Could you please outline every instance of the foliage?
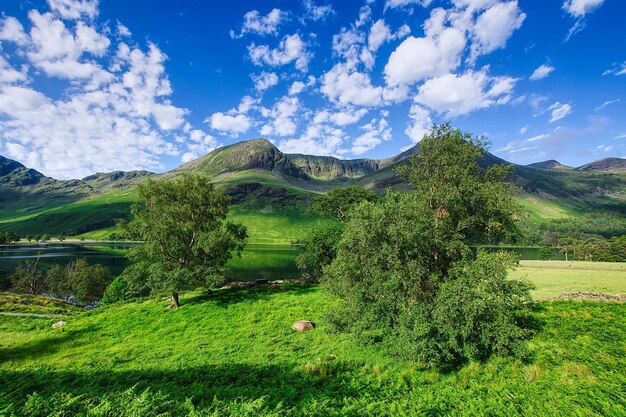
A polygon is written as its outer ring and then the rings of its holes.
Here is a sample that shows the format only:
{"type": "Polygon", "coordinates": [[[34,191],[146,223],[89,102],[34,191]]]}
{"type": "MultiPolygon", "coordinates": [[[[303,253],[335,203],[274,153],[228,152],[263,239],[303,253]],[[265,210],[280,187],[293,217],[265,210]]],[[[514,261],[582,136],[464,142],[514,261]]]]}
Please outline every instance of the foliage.
{"type": "Polygon", "coordinates": [[[296,260],[297,265],[304,278],[317,281],[321,278],[323,272],[323,268],[329,265],[336,258],[336,248],[344,227],[338,223],[328,227],[312,229],[306,237],[301,240],[301,251],[296,260]]]}
{"type": "Polygon", "coordinates": [[[228,212],[228,198],[220,191],[216,190],[207,177],[199,174],[184,174],[175,179],[159,181],[149,180],[138,185],[137,189],[140,202],[132,206],[133,219],[127,223],[124,232],[129,236],[144,242],[129,251],[129,257],[134,262],[129,268],[140,271],[136,273],[130,272],[128,276],[147,276],[149,287],[155,290],[171,291],[173,305],[178,307],[178,291],[201,287],[212,288],[223,281],[225,264],[232,257],[232,251],[239,253],[244,247],[247,237],[246,227],[225,220],[228,212]]]}
{"type": "Polygon", "coordinates": [[[4,244],[9,243],[16,242],[20,240],[20,236],[17,234],[13,232],[9,231],[3,232],[5,231],[0,231],[0,244],[4,244]]]}
{"type": "Polygon", "coordinates": [[[347,334],[329,334],[330,328],[322,313],[338,301],[317,287],[284,286],[270,290],[263,288],[183,294],[185,308],[167,313],[167,301],[120,304],[65,318],[67,325],[60,329],[49,329],[57,319],[0,317],[0,415],[29,416],[241,416],[488,416],[499,417],[540,416],[624,416],[626,411],[623,341],[626,337],[626,304],[582,302],[543,302],[533,315],[536,321],[544,324],[529,345],[531,355],[526,362],[510,358],[493,358],[448,372],[427,371],[412,362],[388,358],[375,346],[358,346],[347,334]],[[293,321],[306,317],[318,325],[312,332],[297,333],[290,330],[293,321]]]}
{"type": "Polygon", "coordinates": [[[511,169],[494,165],[484,171],[477,163],[484,151],[482,140],[447,125],[439,125],[420,144],[420,153],[399,173],[412,183],[417,192],[411,194],[389,193],[378,203],[364,202],[352,210],[337,249],[337,257],[325,271],[323,282],[328,290],[343,300],[332,316],[336,326],[352,331],[364,340],[374,341],[381,340],[392,352],[433,365],[483,358],[492,353],[505,354],[521,352],[522,340],[529,334],[520,327],[519,318],[527,312],[530,305],[529,285],[520,281],[506,282],[506,272],[516,264],[507,256],[482,254],[473,260],[471,244],[514,236],[517,231],[515,222],[517,207],[512,198],[512,186],[505,181],[511,169]],[[466,294],[466,305],[454,308],[454,294],[466,294]]]}
{"type": "Polygon", "coordinates": [[[326,195],[316,196],[308,209],[312,212],[318,214],[337,218],[342,222],[346,221],[349,211],[363,202],[374,202],[379,199],[378,195],[359,186],[348,186],[331,189],[326,195]]]}
{"type": "Polygon", "coordinates": [[[539,249],[539,259],[545,260],[549,260],[550,259],[554,256],[553,249],[552,247],[548,246],[544,246],[539,249]]]}
{"type": "Polygon", "coordinates": [[[88,304],[98,300],[102,297],[106,288],[112,281],[111,272],[104,266],[99,264],[89,265],[85,259],[79,259],[69,262],[64,269],[55,264],[47,268],[38,266],[38,258],[36,262],[27,261],[19,265],[10,279],[12,284],[12,291],[20,294],[39,295],[46,293],[53,293],[73,298],[82,303],[88,304]]]}
{"type": "Polygon", "coordinates": [[[603,262],[626,262],[626,235],[619,237],[613,237],[609,239],[597,238],[579,239],[568,237],[560,239],[558,243],[561,251],[565,254],[568,259],[573,260],[598,261],[603,262]]]}

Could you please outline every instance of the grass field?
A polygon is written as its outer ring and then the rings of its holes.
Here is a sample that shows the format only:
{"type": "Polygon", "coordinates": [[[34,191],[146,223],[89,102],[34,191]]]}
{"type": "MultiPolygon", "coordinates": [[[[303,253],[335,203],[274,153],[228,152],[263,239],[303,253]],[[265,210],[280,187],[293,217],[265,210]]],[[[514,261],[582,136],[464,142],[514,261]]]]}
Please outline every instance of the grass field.
{"type": "Polygon", "coordinates": [[[614,303],[569,302],[542,303],[536,312],[538,332],[530,343],[530,356],[525,359],[493,358],[484,363],[472,363],[448,372],[425,370],[413,363],[399,362],[383,355],[375,345],[357,346],[346,334],[332,334],[323,314],[336,302],[319,288],[289,285],[278,290],[258,289],[219,291],[208,296],[198,293],[185,294],[179,310],[167,310],[168,302],[155,300],[110,306],[66,318],[67,326],[55,330],[49,327],[56,319],[0,317],[0,415],[13,416],[275,416],[293,415],[328,416],[622,416],[626,414],[626,384],[624,344],[626,337],[626,305],[614,303]],[[298,319],[310,319],[319,326],[307,334],[291,332],[290,325],[298,319]]]}
{"type": "Polygon", "coordinates": [[[559,261],[520,261],[520,267],[511,273],[512,278],[526,278],[538,287],[532,293],[535,298],[540,299],[556,296],[565,291],[588,291],[612,294],[621,293],[626,293],[626,263],[591,262],[577,261],[573,262],[559,261]]]}

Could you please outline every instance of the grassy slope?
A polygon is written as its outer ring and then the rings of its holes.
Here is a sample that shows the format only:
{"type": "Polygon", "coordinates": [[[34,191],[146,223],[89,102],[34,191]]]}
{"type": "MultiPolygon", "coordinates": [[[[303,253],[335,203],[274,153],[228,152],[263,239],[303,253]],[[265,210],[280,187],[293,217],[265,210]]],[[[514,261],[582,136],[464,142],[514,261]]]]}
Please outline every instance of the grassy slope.
{"type": "Polygon", "coordinates": [[[521,261],[518,269],[511,274],[512,278],[527,278],[538,288],[533,291],[533,296],[540,299],[556,296],[565,291],[588,291],[612,294],[619,293],[626,293],[626,263],[610,263],[578,261],[574,262],[558,261],[521,261]]]}
{"type": "Polygon", "coordinates": [[[323,313],[336,302],[316,287],[289,287],[279,292],[256,290],[222,291],[209,296],[186,294],[180,311],[167,311],[167,301],[148,301],[108,307],[67,319],[67,327],[51,329],[52,320],[0,316],[0,414],[37,416],[60,415],[120,416],[125,415],[175,415],[258,416],[262,415],[441,416],[623,416],[626,412],[626,375],[622,371],[626,365],[623,343],[626,337],[626,304],[561,302],[543,304],[535,316],[542,329],[530,343],[531,355],[526,361],[498,358],[445,373],[423,370],[413,364],[393,361],[375,348],[355,345],[345,334],[331,334],[323,313]],[[311,319],[319,328],[307,333],[293,333],[289,327],[297,319],[311,319]]]}

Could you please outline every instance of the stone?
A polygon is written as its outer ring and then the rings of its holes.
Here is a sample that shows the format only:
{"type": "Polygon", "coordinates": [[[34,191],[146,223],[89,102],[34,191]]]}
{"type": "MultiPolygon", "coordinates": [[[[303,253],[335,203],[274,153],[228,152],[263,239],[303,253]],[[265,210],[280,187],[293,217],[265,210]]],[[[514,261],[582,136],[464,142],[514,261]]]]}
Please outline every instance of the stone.
{"type": "Polygon", "coordinates": [[[305,320],[301,320],[296,322],[292,325],[292,330],[296,331],[301,332],[312,330],[316,327],[315,326],[311,321],[305,320]]]}
{"type": "Polygon", "coordinates": [[[50,327],[54,328],[58,328],[66,325],[66,322],[64,321],[59,321],[55,323],[50,327]]]}

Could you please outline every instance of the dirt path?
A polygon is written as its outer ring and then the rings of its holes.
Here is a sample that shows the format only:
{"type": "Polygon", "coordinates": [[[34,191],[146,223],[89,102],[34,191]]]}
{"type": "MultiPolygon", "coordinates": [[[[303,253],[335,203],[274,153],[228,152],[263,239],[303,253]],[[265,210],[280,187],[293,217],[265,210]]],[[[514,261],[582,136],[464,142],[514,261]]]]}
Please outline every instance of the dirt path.
{"type": "Polygon", "coordinates": [[[67,315],[57,314],[50,314],[28,313],[6,312],[0,312],[0,316],[5,316],[26,317],[48,318],[58,318],[67,317],[67,315]]]}

